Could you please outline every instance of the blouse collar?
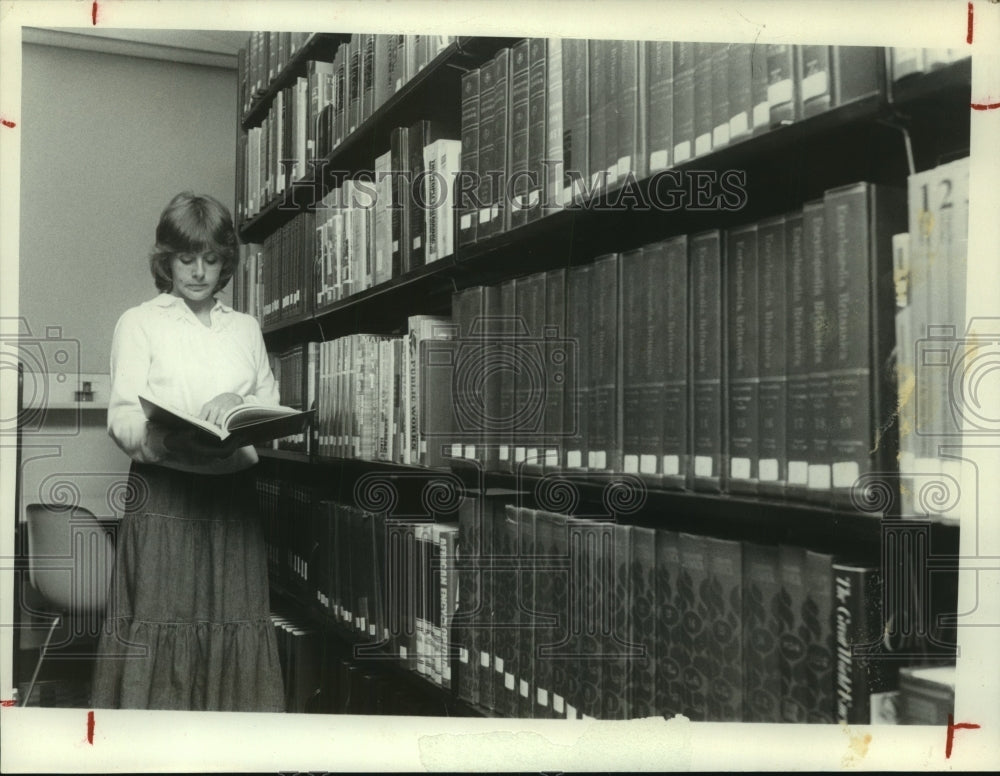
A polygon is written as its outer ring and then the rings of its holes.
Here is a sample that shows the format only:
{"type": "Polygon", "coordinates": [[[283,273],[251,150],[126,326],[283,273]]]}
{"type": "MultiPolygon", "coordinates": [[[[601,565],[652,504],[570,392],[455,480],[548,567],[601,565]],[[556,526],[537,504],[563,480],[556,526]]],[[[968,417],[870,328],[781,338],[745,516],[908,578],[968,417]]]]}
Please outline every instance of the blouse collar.
{"type": "MultiPolygon", "coordinates": [[[[159,307],[169,310],[178,319],[186,319],[201,324],[183,299],[168,292],[163,292],[151,301],[159,307]]],[[[213,323],[228,321],[228,313],[233,312],[233,308],[216,299],[210,313],[213,323]],[[219,319],[220,314],[227,317],[219,319]]]]}

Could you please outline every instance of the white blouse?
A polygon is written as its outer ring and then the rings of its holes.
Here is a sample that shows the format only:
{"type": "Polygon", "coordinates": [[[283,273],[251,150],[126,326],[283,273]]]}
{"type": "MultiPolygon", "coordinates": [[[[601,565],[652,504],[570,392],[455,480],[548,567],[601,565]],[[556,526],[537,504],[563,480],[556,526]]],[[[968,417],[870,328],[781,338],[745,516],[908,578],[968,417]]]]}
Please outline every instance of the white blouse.
{"type": "Polygon", "coordinates": [[[248,402],[271,406],[280,404],[277,385],[270,368],[260,327],[256,320],[217,301],[211,312],[211,327],[201,323],[182,298],[164,292],[155,298],[130,309],[121,316],[115,328],[111,351],[111,390],[108,412],[108,432],[120,448],[136,461],[161,464],[179,470],[210,474],[220,474],[243,470],[258,461],[254,447],[239,448],[231,457],[215,460],[207,466],[195,466],[159,456],[150,441],[146,420],[138,400],[140,392],[195,415],[199,414],[203,405],[221,393],[233,392],[248,402]]]}

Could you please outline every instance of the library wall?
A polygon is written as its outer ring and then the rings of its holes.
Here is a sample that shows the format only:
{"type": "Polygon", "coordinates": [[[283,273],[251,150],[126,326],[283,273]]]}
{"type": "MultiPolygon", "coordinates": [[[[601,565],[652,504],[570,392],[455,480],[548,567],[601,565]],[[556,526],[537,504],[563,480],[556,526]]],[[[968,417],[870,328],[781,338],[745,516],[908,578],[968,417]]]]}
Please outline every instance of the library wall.
{"type": "MultiPolygon", "coordinates": [[[[61,337],[78,341],[81,373],[107,373],[113,327],[121,312],[157,294],[146,263],[159,213],[173,195],[185,189],[212,194],[230,207],[233,201],[236,71],[29,44],[23,48],[23,126],[21,164],[20,314],[35,337],[44,337],[48,327],[61,327],[61,337]]],[[[55,411],[46,413],[44,433],[26,438],[21,501],[71,497],[99,515],[114,515],[107,493],[128,470],[128,459],[107,436],[102,408],[83,412],[55,411]]]]}

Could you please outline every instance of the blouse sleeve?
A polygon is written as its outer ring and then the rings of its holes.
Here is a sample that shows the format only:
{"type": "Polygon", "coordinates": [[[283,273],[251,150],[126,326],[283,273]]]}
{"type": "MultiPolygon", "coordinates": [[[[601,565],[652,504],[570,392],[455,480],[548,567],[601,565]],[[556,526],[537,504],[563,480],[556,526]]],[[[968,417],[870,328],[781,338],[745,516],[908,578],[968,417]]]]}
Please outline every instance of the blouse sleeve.
{"type": "Polygon", "coordinates": [[[158,463],[163,457],[162,438],[151,431],[138,400],[138,394],[146,390],[151,359],[150,344],[141,324],[139,310],[132,309],[123,314],[117,323],[112,340],[110,364],[111,384],[107,421],[109,434],[123,451],[136,461],[147,463],[158,463]]]}
{"type": "Polygon", "coordinates": [[[255,366],[256,376],[254,390],[244,398],[244,402],[268,406],[280,406],[280,398],[277,383],[272,373],[264,340],[258,324],[254,321],[251,328],[251,335],[255,341],[253,349],[255,353],[255,366]]]}

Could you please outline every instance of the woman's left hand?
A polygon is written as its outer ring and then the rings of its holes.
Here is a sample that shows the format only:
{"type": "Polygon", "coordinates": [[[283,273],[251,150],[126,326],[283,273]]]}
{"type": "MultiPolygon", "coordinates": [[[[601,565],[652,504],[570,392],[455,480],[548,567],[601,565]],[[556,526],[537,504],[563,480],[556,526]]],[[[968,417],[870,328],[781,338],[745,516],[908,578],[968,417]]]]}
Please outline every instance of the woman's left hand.
{"type": "Polygon", "coordinates": [[[234,393],[222,393],[212,399],[203,406],[199,415],[200,418],[220,426],[222,419],[229,410],[243,403],[242,397],[234,393]]]}

